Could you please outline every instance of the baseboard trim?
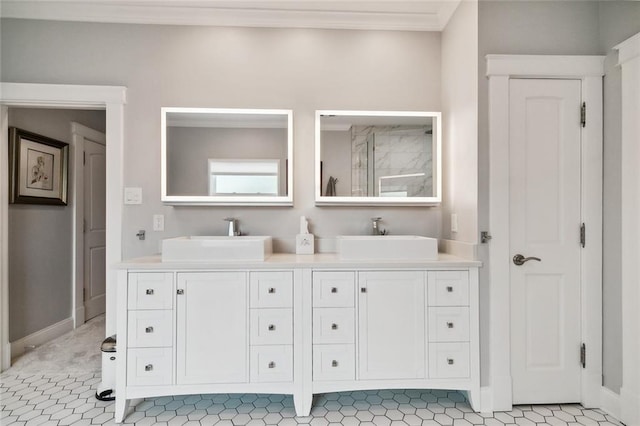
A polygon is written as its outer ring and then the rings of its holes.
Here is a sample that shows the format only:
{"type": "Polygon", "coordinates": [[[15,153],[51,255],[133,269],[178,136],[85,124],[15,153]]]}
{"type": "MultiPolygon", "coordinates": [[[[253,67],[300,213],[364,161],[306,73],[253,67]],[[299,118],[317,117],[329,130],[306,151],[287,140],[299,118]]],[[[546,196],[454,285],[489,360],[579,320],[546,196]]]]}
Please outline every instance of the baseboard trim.
{"type": "Polygon", "coordinates": [[[493,394],[492,389],[489,385],[485,387],[481,387],[480,390],[481,399],[480,402],[480,411],[483,413],[493,413],[493,394]]]}
{"type": "Polygon", "coordinates": [[[512,386],[512,379],[510,375],[505,375],[501,376],[494,376],[491,378],[492,382],[491,389],[492,394],[491,399],[492,404],[491,411],[511,411],[513,407],[512,386]]]}
{"type": "Polygon", "coordinates": [[[68,332],[73,330],[74,323],[73,318],[68,318],[43,329],[10,343],[11,358],[12,360],[19,356],[23,355],[25,352],[25,348],[32,346],[39,346],[56,338],[68,332]]]}
{"type": "Polygon", "coordinates": [[[85,308],[86,307],[83,306],[76,308],[75,312],[74,321],[74,327],[76,328],[84,324],[85,322],[85,308]]]}
{"type": "Polygon", "coordinates": [[[601,388],[601,399],[600,397],[601,404],[600,408],[609,414],[617,419],[620,419],[621,411],[620,395],[609,389],[603,386],[601,388]]]}
{"type": "Polygon", "coordinates": [[[0,372],[3,372],[9,368],[10,368],[11,364],[11,346],[12,346],[10,342],[6,342],[1,346],[3,347],[3,351],[0,355],[2,356],[0,368],[0,372]]]}
{"type": "Polygon", "coordinates": [[[603,393],[601,389],[605,389],[602,385],[602,375],[601,370],[593,368],[591,370],[587,369],[582,371],[581,398],[581,402],[584,408],[598,408],[602,406],[602,397],[603,393]]]}
{"type": "Polygon", "coordinates": [[[640,425],[640,394],[635,394],[637,393],[627,391],[624,386],[620,390],[619,402],[620,400],[620,415],[617,419],[629,426],[635,426],[640,425]]]}

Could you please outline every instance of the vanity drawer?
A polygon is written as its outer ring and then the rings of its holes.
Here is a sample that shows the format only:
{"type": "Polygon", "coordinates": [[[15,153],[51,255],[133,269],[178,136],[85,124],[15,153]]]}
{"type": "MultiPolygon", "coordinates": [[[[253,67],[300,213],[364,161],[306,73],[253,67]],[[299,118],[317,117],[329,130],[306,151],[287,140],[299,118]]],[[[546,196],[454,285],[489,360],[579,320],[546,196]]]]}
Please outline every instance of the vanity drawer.
{"type": "Polygon", "coordinates": [[[433,379],[458,378],[466,378],[470,376],[469,347],[469,343],[433,343],[429,345],[429,377],[433,379]]]}
{"type": "Polygon", "coordinates": [[[313,345],[313,380],[320,381],[345,380],[355,380],[355,345],[313,345]]]}
{"type": "Polygon", "coordinates": [[[131,386],[162,385],[170,385],[172,381],[172,348],[135,348],[133,349],[128,349],[127,356],[127,383],[131,386]]]}
{"type": "Polygon", "coordinates": [[[292,322],[292,309],[251,309],[250,314],[250,345],[287,345],[293,343],[292,322]]]}
{"type": "Polygon", "coordinates": [[[428,313],[428,320],[429,342],[462,342],[469,341],[469,307],[430,307],[428,313]]]}
{"type": "Polygon", "coordinates": [[[469,280],[468,271],[432,271],[428,273],[428,302],[429,306],[469,306],[469,280]]]}
{"type": "Polygon", "coordinates": [[[353,307],[355,298],[355,272],[313,272],[313,307],[353,307]]]}
{"type": "Polygon", "coordinates": [[[292,272],[272,272],[250,272],[250,308],[291,308],[293,305],[293,279],[292,272]]]}
{"type": "Polygon", "coordinates": [[[149,309],[172,309],[173,305],[173,273],[150,273],[130,273],[128,276],[128,309],[144,310],[149,309]]]}
{"type": "Polygon", "coordinates": [[[254,383],[275,382],[289,382],[293,381],[293,349],[291,345],[277,345],[273,346],[252,346],[250,350],[250,381],[254,383]]]}
{"type": "Polygon", "coordinates": [[[355,331],[355,312],[353,308],[315,308],[313,311],[313,344],[327,344],[354,343],[355,331]]]}
{"type": "Polygon", "coordinates": [[[128,311],[128,347],[161,347],[172,346],[173,343],[172,310],[145,310],[141,311],[128,311]]]}

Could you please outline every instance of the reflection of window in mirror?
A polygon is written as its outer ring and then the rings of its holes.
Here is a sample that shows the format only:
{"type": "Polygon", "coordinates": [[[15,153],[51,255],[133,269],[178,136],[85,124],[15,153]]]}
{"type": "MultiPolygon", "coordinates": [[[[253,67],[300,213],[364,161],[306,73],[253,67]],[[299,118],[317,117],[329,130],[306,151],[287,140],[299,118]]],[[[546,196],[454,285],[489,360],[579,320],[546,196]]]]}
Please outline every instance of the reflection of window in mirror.
{"type": "Polygon", "coordinates": [[[280,162],[278,159],[271,160],[267,159],[258,159],[254,160],[246,159],[239,160],[223,159],[209,159],[209,195],[215,196],[228,195],[251,195],[274,196],[278,195],[279,184],[280,162]]]}
{"type": "Polygon", "coordinates": [[[162,201],[174,204],[215,205],[292,205],[292,114],[291,110],[202,108],[184,108],[162,107],[161,121],[162,201]]]}

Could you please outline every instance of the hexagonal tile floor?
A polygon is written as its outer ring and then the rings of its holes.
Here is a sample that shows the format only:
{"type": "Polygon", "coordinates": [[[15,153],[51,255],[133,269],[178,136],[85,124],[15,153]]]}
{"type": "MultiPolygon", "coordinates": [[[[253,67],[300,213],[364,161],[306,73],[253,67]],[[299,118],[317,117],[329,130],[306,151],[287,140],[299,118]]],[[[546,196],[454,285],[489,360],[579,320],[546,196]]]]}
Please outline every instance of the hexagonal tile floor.
{"type": "MultiPolygon", "coordinates": [[[[306,424],[314,426],[345,425],[379,425],[386,426],[409,425],[452,426],[486,425],[491,426],[511,425],[526,426],[532,425],[573,426],[578,425],[595,426],[622,425],[601,410],[585,409],[578,405],[547,405],[519,406],[510,412],[498,412],[493,415],[474,413],[463,395],[458,392],[434,390],[382,390],[334,393],[317,395],[309,417],[296,417],[291,396],[280,395],[244,394],[220,394],[165,397],[145,399],[137,405],[124,421],[131,425],[287,425],[306,424]]],[[[0,424],[4,426],[13,425],[74,425],[113,424],[114,403],[97,401],[94,397],[95,391],[100,382],[100,375],[95,373],[77,376],[63,375],[11,375],[6,373],[0,376],[0,424]]]]}

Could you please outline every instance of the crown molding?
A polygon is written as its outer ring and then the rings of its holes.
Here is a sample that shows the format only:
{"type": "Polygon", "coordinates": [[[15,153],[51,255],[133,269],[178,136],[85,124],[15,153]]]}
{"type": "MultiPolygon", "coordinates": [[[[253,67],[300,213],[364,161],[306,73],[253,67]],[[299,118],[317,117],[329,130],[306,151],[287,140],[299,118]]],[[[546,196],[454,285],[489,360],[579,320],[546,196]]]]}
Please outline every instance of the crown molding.
{"type": "Polygon", "coordinates": [[[192,25],[246,27],[339,29],[409,31],[442,31],[459,4],[461,0],[429,0],[363,1],[347,0],[339,1],[323,0],[251,1],[239,0],[233,1],[205,0],[195,1],[183,0],[161,1],[157,0],[137,1],[115,0],[1,0],[0,5],[0,16],[7,18],[65,21],[139,24],[192,25]]]}
{"type": "Polygon", "coordinates": [[[614,47],[613,49],[617,50],[619,55],[618,61],[618,65],[621,65],[626,62],[639,56],[640,56],[640,33],[638,33],[633,36],[622,42],[614,47]]]}

